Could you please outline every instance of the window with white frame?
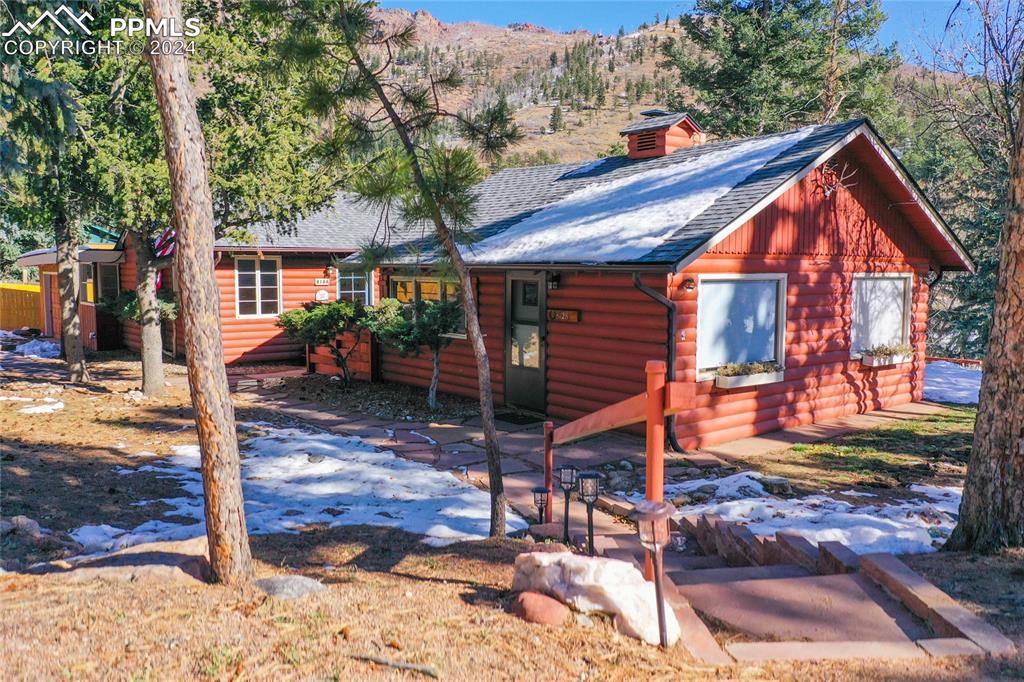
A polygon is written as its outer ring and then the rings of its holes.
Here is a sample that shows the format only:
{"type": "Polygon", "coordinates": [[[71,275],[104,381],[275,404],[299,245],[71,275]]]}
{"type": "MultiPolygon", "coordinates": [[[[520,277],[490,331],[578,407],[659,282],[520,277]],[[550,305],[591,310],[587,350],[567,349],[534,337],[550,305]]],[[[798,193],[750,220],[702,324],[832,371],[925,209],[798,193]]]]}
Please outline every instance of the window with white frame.
{"type": "Polygon", "coordinates": [[[269,257],[269,258],[235,258],[236,292],[236,313],[238,317],[277,316],[281,311],[280,258],[269,257]]]}
{"type": "Polygon", "coordinates": [[[698,288],[697,334],[697,370],[711,370],[732,363],[773,362],[781,365],[784,359],[786,275],[782,274],[749,274],[751,275],[701,276],[698,288]]]}
{"type": "Polygon", "coordinates": [[[95,303],[95,293],[93,273],[93,264],[89,263],[79,263],[79,299],[80,303],[95,303]]]}
{"type": "Polygon", "coordinates": [[[337,275],[338,291],[338,300],[358,301],[365,305],[372,305],[372,273],[346,271],[339,271],[337,275]]]}
{"type": "MultiPolygon", "coordinates": [[[[390,296],[404,303],[414,303],[420,301],[437,301],[441,300],[457,302],[461,307],[461,294],[458,282],[442,280],[438,278],[416,277],[392,277],[389,284],[390,296]]],[[[460,336],[465,334],[465,322],[464,314],[460,325],[454,334],[460,336]]]]}
{"type": "Polygon", "coordinates": [[[852,353],[858,354],[867,349],[909,343],[910,321],[909,317],[912,274],[869,274],[855,275],[853,282],[852,307],[852,353]]]}

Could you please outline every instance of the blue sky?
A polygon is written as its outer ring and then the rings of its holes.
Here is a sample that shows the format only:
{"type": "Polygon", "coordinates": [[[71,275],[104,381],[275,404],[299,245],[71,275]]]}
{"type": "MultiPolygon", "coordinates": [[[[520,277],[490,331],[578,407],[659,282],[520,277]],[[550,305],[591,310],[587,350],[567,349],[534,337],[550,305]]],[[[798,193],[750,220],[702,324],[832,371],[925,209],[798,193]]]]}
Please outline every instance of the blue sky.
{"type": "MultiPolygon", "coordinates": [[[[675,16],[693,7],[692,0],[675,1],[657,0],[381,0],[384,7],[398,7],[410,10],[425,9],[444,22],[475,21],[502,26],[515,22],[529,22],[560,31],[582,29],[611,34],[622,24],[629,30],[644,21],[652,22],[656,14],[675,16]]],[[[898,42],[905,59],[912,60],[915,46],[922,52],[927,52],[927,40],[941,36],[949,11],[955,4],[954,0],[881,0],[888,19],[879,36],[883,44],[898,42]]]]}

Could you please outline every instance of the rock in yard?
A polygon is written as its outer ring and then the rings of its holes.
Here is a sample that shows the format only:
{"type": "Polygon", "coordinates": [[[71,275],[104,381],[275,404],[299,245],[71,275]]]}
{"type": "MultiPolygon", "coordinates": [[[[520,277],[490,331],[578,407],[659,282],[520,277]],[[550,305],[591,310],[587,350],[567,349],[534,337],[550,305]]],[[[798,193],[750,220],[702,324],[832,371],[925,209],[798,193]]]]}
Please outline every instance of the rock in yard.
{"type": "Polygon", "coordinates": [[[42,530],[39,523],[26,516],[19,515],[10,518],[10,523],[13,527],[13,529],[23,534],[34,538],[38,538],[42,536],[42,530]]]}
{"type": "Polygon", "coordinates": [[[526,552],[537,552],[556,553],[569,552],[569,548],[560,542],[534,542],[525,549],[526,552]]]}
{"type": "Polygon", "coordinates": [[[672,499],[671,502],[676,507],[689,505],[692,501],[690,496],[686,494],[679,494],[672,499]]]}
{"type": "Polygon", "coordinates": [[[546,625],[560,626],[564,624],[568,618],[570,613],[569,608],[556,599],[537,592],[522,592],[517,596],[512,605],[512,612],[520,618],[528,622],[546,625]]]}
{"type": "MultiPolygon", "coordinates": [[[[60,576],[72,582],[82,582],[94,579],[108,580],[114,582],[134,582],[144,580],[152,580],[166,582],[181,582],[204,581],[210,574],[207,556],[207,537],[202,536],[183,541],[144,543],[103,556],[86,558],[76,562],[60,576]]],[[[52,562],[51,571],[68,565],[63,562],[52,562]]]]}
{"type": "Polygon", "coordinates": [[[304,576],[274,576],[255,581],[256,586],[271,596],[286,600],[298,598],[325,590],[325,586],[317,580],[304,576]]]}
{"type": "Polygon", "coordinates": [[[764,477],[760,479],[760,483],[769,493],[777,495],[785,495],[792,494],[792,489],[790,481],[784,477],[772,476],[770,477],[764,477]]]}
{"type": "MultiPolygon", "coordinates": [[[[655,589],[633,565],[617,560],[564,553],[534,553],[517,555],[512,589],[518,591],[536,591],[552,596],[583,613],[599,612],[612,614],[617,629],[624,634],[640,639],[650,644],[659,644],[659,636],[655,589]]],[[[680,629],[671,607],[665,604],[666,622],[670,646],[679,639],[680,629]]]]}

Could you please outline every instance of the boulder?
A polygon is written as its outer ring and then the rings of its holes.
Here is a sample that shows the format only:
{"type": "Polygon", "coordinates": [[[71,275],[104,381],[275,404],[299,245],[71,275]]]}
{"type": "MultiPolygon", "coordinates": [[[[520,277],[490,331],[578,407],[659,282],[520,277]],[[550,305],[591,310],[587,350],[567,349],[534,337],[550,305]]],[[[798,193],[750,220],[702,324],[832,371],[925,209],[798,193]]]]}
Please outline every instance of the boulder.
{"type": "Polygon", "coordinates": [[[570,551],[568,547],[560,542],[533,542],[526,548],[525,552],[565,553],[570,551]]]}
{"type": "Polygon", "coordinates": [[[44,571],[57,573],[63,578],[72,582],[83,582],[94,579],[99,579],[114,582],[128,582],[149,581],[190,583],[196,581],[204,581],[211,575],[207,555],[208,545],[206,535],[187,540],[139,544],[116,552],[96,557],[86,557],[76,561],[66,570],[67,562],[52,562],[44,571]]]}
{"type": "MultiPolygon", "coordinates": [[[[544,553],[535,552],[520,554],[515,561],[515,574],[511,589],[524,592],[535,591],[554,597],[578,611],[585,613],[598,612],[612,615],[617,629],[624,634],[654,645],[660,642],[654,584],[646,581],[641,573],[631,564],[617,560],[564,553],[544,553]]],[[[665,610],[668,639],[671,646],[679,639],[680,629],[671,607],[666,602],[665,610]]]]}
{"type": "Polygon", "coordinates": [[[299,575],[287,575],[283,576],[273,576],[255,581],[256,586],[271,596],[287,600],[298,598],[325,590],[326,586],[319,581],[315,579],[299,575]]]}
{"type": "Polygon", "coordinates": [[[545,625],[562,626],[569,617],[570,611],[567,606],[555,599],[539,592],[521,592],[515,599],[511,608],[513,614],[528,622],[545,625]]]}
{"type": "Polygon", "coordinates": [[[42,530],[40,524],[27,516],[19,515],[10,518],[10,522],[14,529],[24,534],[34,538],[38,538],[42,536],[42,530]]]}
{"type": "Polygon", "coordinates": [[[767,492],[776,495],[787,495],[792,494],[792,486],[788,478],[777,476],[767,476],[761,478],[759,482],[767,492]]]}

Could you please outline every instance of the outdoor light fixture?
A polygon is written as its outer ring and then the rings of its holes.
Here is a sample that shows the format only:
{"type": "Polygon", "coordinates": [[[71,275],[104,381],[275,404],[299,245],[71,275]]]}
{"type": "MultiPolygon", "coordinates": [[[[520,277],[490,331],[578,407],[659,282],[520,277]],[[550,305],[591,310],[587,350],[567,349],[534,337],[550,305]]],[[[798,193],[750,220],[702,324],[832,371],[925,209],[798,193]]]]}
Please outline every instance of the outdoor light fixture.
{"type": "Polygon", "coordinates": [[[669,519],[675,511],[675,507],[670,503],[663,501],[659,502],[644,500],[635,505],[640,544],[650,553],[654,569],[654,577],[661,648],[667,648],[668,644],[664,608],[662,566],[662,550],[670,541],[669,519]]]}
{"type": "Polygon", "coordinates": [[[534,503],[538,510],[538,523],[543,524],[545,520],[545,513],[548,503],[549,490],[544,487],[534,487],[532,491],[534,503]]]}
{"type": "Polygon", "coordinates": [[[684,280],[683,285],[684,291],[691,292],[695,290],[696,286],[695,281],[691,278],[687,278],[689,279],[684,280]]]}
{"type": "Polygon", "coordinates": [[[593,513],[594,505],[600,493],[600,474],[593,472],[585,472],[580,474],[578,478],[579,482],[580,497],[586,505],[587,511],[588,554],[594,557],[594,542],[593,513]]]}
{"type": "Polygon", "coordinates": [[[557,290],[561,283],[561,274],[556,272],[548,275],[547,282],[547,288],[550,290],[557,290]]]}
{"type": "Polygon", "coordinates": [[[569,512],[570,496],[573,489],[576,485],[578,468],[572,465],[562,465],[558,470],[559,484],[564,493],[563,541],[568,545],[570,542],[569,531],[569,512]]]}

